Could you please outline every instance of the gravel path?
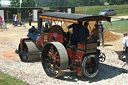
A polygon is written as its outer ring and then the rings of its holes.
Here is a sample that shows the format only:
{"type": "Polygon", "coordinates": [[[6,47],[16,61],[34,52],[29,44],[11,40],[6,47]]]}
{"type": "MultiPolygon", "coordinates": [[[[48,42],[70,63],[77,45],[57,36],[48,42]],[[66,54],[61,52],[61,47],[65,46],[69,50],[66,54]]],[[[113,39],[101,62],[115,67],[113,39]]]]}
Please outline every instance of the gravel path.
{"type": "MultiPolygon", "coordinates": [[[[100,70],[98,75],[94,78],[93,79],[89,79],[85,77],[80,77],[75,75],[71,73],[68,73],[64,75],[64,76],[59,79],[51,78],[46,75],[43,69],[40,61],[38,62],[33,62],[25,63],[20,61],[19,58],[16,60],[6,60],[2,58],[3,57],[0,53],[0,70],[3,72],[15,77],[24,81],[30,84],[31,85],[46,85],[44,84],[51,85],[55,85],[53,84],[60,85],[73,85],[71,84],[78,85],[112,85],[127,85],[128,83],[128,65],[125,65],[125,60],[124,62],[119,60],[118,59],[118,55],[113,51],[111,51],[105,48],[100,47],[101,50],[106,54],[107,58],[105,62],[104,63],[100,63],[99,70],[100,70]]],[[[1,52],[7,50],[13,49],[17,46],[19,41],[17,40],[11,40],[13,41],[0,42],[0,44],[4,46],[5,49],[4,50],[2,46],[0,46],[1,52]],[[9,46],[6,46],[7,45],[9,46]]],[[[15,57],[19,57],[17,56],[16,56],[15,57]]],[[[15,56],[11,56],[13,57],[15,56]]]]}

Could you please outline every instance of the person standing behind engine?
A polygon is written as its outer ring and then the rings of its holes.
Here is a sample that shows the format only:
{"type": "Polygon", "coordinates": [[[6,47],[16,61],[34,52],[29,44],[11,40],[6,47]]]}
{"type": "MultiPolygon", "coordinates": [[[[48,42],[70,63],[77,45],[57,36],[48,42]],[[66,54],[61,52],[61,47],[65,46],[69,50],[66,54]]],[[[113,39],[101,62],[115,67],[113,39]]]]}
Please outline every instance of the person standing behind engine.
{"type": "Polygon", "coordinates": [[[124,49],[127,54],[128,52],[128,36],[126,32],[122,34],[124,35],[123,42],[123,51],[124,49]]]}
{"type": "Polygon", "coordinates": [[[2,17],[0,15],[0,26],[2,30],[2,17]]]}
{"type": "Polygon", "coordinates": [[[17,26],[17,15],[15,15],[14,20],[14,26],[17,26]]]}
{"type": "Polygon", "coordinates": [[[13,14],[13,26],[15,24],[14,19],[15,21],[15,14],[13,14]]]}
{"type": "Polygon", "coordinates": [[[29,15],[29,26],[31,26],[32,18],[33,14],[31,13],[29,13],[28,17],[29,15]]]}
{"type": "Polygon", "coordinates": [[[2,23],[2,17],[0,15],[0,23],[2,23]]]}
{"type": "Polygon", "coordinates": [[[128,64],[128,34],[126,32],[122,34],[124,35],[123,42],[123,50],[126,54],[126,61],[128,64]]]}
{"type": "Polygon", "coordinates": [[[102,45],[104,48],[104,38],[103,34],[106,30],[106,28],[103,24],[102,26],[102,22],[100,20],[98,23],[99,36],[99,43],[100,41],[100,37],[102,41],[102,45]]]}

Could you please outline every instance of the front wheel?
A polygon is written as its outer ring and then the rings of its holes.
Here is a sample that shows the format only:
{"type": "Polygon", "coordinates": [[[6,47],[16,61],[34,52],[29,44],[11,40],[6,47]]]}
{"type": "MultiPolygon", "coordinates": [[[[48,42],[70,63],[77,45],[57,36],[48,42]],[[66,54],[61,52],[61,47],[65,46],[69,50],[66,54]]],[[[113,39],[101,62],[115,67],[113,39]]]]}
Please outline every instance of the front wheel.
{"type": "MultiPolygon", "coordinates": [[[[28,55],[23,55],[19,54],[19,56],[22,62],[27,62],[28,59],[28,55]]],[[[19,43],[19,51],[21,51],[23,51],[28,53],[28,48],[26,44],[24,42],[23,49],[21,50],[20,45],[19,43]]]]}
{"type": "Polygon", "coordinates": [[[99,69],[98,71],[99,64],[99,60],[98,56],[97,56],[93,54],[87,56],[85,56],[82,63],[82,69],[83,75],[89,78],[91,78],[95,77],[98,73],[99,69]]]}

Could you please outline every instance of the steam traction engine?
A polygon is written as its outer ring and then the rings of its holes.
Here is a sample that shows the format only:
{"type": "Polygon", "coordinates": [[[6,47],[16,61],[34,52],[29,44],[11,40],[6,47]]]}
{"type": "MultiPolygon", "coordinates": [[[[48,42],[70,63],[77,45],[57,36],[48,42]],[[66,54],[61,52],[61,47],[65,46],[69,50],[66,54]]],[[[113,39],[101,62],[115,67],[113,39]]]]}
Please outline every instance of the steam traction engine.
{"type": "Polygon", "coordinates": [[[97,74],[98,72],[99,62],[101,58],[101,61],[105,59],[104,58],[102,55],[100,58],[100,51],[101,50],[97,49],[98,44],[97,43],[98,36],[96,28],[94,29],[93,29],[96,22],[103,20],[110,21],[110,17],[100,16],[90,16],[74,14],[61,13],[57,12],[41,13],[40,9],[38,12],[38,29],[37,29],[33,26],[29,29],[28,38],[22,38],[20,41],[19,47],[17,51],[16,49],[16,53],[18,53],[21,60],[21,61],[26,62],[38,59],[41,59],[43,67],[47,75],[51,77],[58,77],[62,76],[67,72],[73,72],[81,76],[83,75],[88,77],[91,78],[95,77],[97,74]],[[62,28],[62,24],[64,25],[65,23],[65,26],[67,22],[74,23],[78,23],[78,21],[82,21],[86,22],[86,21],[90,23],[89,30],[94,32],[90,39],[85,42],[81,43],[77,43],[79,44],[77,46],[73,45],[71,45],[72,41],[71,40],[71,32],[70,34],[68,29],[66,32],[64,28],[62,28]],[[45,18],[46,20],[50,20],[50,23],[45,23],[45,27],[42,26],[44,23],[45,18]],[[93,23],[91,26],[91,22],[93,22],[93,23]],[[52,24],[55,23],[54,25],[52,24]]]}

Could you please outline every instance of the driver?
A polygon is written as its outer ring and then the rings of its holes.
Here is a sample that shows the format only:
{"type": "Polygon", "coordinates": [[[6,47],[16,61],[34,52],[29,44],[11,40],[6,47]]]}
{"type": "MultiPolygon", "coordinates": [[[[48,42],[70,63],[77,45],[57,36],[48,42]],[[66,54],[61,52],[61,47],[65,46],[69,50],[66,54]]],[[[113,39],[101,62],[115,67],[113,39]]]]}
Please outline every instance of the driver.
{"type": "Polygon", "coordinates": [[[87,21],[86,23],[85,21],[84,26],[81,27],[79,33],[79,40],[81,43],[87,40],[88,38],[89,40],[89,32],[88,27],[89,23],[87,21]]]}
{"type": "Polygon", "coordinates": [[[77,44],[79,40],[79,31],[82,26],[83,26],[81,22],[80,21],[76,24],[77,23],[74,23],[68,26],[69,30],[71,28],[73,28],[73,33],[71,39],[71,45],[77,45],[77,44]]]}

